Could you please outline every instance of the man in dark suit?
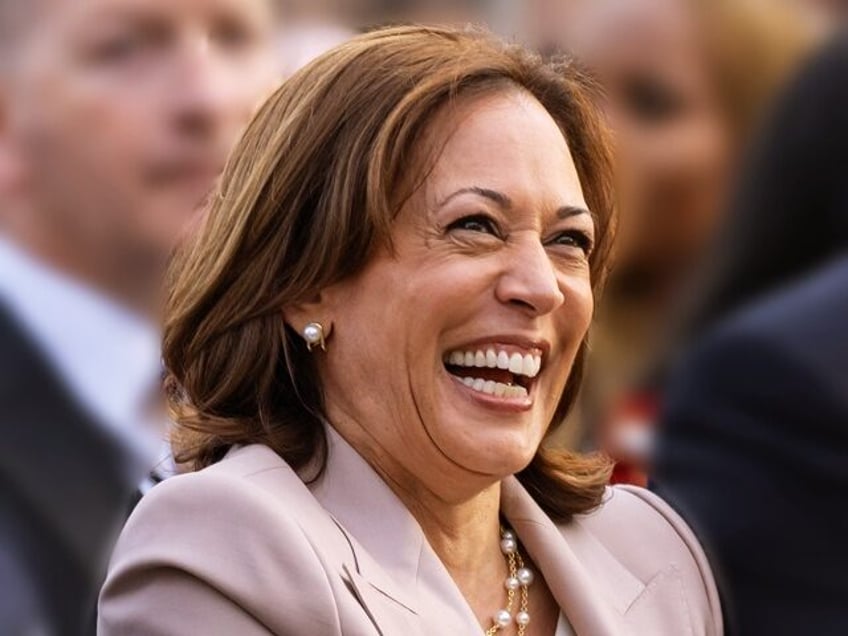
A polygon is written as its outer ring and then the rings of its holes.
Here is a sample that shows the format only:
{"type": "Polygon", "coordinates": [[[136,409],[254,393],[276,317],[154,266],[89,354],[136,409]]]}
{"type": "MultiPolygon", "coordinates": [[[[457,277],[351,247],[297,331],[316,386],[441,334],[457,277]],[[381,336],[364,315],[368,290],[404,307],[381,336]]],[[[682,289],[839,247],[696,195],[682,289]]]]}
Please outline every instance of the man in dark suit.
{"type": "Polygon", "coordinates": [[[0,454],[0,634],[25,634],[80,633],[71,628],[93,610],[93,596],[100,583],[106,554],[105,550],[126,514],[146,470],[140,463],[130,469],[131,452],[107,434],[80,405],[30,340],[29,336],[4,309],[0,314],[0,428],[3,438],[0,454]]]}
{"type": "Polygon", "coordinates": [[[729,634],[848,634],[848,323],[848,82],[848,33],[835,37],[796,78],[776,107],[740,183],[729,220],[712,260],[712,273],[701,288],[701,304],[688,323],[689,351],[670,375],[652,479],[655,488],[689,520],[711,554],[724,601],[729,634]]]}
{"type": "Polygon", "coordinates": [[[669,392],[655,474],[656,489],[683,513],[699,534],[714,562],[731,634],[848,635],[848,373],[848,252],[813,276],[732,316],[701,342],[681,366],[669,392]]]}
{"type": "Polygon", "coordinates": [[[270,4],[265,0],[93,0],[0,0],[0,439],[0,635],[72,635],[93,633],[95,603],[112,539],[164,454],[165,416],[158,410],[159,338],[155,324],[165,261],[213,186],[230,147],[257,103],[273,84],[270,4]]]}

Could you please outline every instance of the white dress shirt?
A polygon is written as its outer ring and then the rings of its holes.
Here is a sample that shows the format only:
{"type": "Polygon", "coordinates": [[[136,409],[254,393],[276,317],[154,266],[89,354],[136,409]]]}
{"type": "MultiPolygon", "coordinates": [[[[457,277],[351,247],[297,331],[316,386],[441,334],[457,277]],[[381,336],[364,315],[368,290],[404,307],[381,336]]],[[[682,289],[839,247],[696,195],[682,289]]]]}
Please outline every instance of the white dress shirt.
{"type": "MultiPolygon", "coordinates": [[[[145,471],[161,467],[163,476],[170,472],[170,453],[164,440],[165,422],[152,414],[150,405],[160,382],[161,366],[160,335],[154,326],[90,287],[43,263],[0,234],[0,298],[17,321],[27,332],[83,409],[99,424],[124,443],[145,471]]],[[[150,484],[145,479],[140,488],[145,491],[150,484]]]]}

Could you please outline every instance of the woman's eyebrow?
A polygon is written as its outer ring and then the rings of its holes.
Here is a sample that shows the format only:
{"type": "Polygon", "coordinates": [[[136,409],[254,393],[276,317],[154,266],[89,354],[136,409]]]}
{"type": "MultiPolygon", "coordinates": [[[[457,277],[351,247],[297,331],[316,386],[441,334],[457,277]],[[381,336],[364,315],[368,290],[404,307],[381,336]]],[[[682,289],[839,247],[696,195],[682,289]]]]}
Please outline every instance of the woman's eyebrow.
{"type": "MultiPolygon", "coordinates": [[[[471,186],[458,189],[443,199],[438,205],[439,209],[456,197],[465,194],[474,194],[491,200],[499,205],[502,209],[508,209],[512,207],[513,203],[509,196],[501,192],[488,188],[477,186],[471,186]]],[[[587,214],[596,222],[597,220],[596,215],[586,208],[580,206],[566,205],[558,208],[555,214],[557,218],[564,219],[583,214],[587,214]]]]}
{"type": "Polygon", "coordinates": [[[579,206],[566,205],[561,207],[556,210],[556,216],[560,219],[564,219],[584,214],[588,215],[595,221],[597,220],[596,215],[587,209],[579,206]]]}
{"type": "Polygon", "coordinates": [[[470,193],[489,199],[496,203],[502,208],[507,209],[512,206],[512,200],[505,194],[498,191],[483,187],[475,186],[470,186],[459,189],[447,196],[439,203],[438,207],[441,208],[457,196],[470,193]]]}

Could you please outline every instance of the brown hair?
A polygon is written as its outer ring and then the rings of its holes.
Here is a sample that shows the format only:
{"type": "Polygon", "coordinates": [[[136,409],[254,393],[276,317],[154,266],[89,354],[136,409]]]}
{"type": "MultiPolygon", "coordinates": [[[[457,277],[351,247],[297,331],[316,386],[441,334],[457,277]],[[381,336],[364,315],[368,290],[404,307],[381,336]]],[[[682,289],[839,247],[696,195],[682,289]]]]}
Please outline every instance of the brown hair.
{"type": "MultiPolygon", "coordinates": [[[[178,459],[197,469],[218,461],[232,444],[264,443],[296,469],[325,454],[322,389],[316,367],[300,336],[283,323],[282,307],[314,298],[320,290],[362,269],[378,244],[388,245],[393,220],[403,202],[421,183],[410,183],[409,162],[435,113],[454,98],[482,90],[523,90],[536,97],[558,123],[569,145],[588,204],[597,217],[596,246],[589,263],[596,289],[604,277],[614,219],[608,141],[596,105],[596,85],[567,61],[544,63],[539,57],[481,31],[409,26],[372,31],[334,49],[289,78],[261,108],[232,155],[205,223],[175,259],[170,273],[163,356],[169,373],[169,399],[177,424],[174,441],[178,459]]],[[[541,506],[558,521],[598,505],[611,468],[605,459],[543,448],[519,477],[541,506]]],[[[574,400],[583,370],[584,342],[564,392],[555,422],[559,422],[574,400]]]]}

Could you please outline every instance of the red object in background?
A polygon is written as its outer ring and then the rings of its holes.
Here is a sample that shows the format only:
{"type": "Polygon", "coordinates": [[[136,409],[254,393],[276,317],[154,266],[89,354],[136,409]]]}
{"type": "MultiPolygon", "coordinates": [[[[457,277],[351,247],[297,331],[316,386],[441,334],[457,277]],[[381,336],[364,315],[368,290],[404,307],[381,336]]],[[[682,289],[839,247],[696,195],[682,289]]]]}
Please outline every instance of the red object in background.
{"type": "Polygon", "coordinates": [[[602,449],[616,462],[610,480],[610,484],[628,484],[646,487],[648,481],[647,470],[659,408],[659,400],[656,394],[649,392],[635,392],[624,396],[613,408],[606,423],[602,437],[602,449]]]}
{"type": "Polygon", "coordinates": [[[625,484],[634,485],[642,487],[647,487],[648,480],[646,472],[636,467],[625,462],[616,462],[610,478],[610,484],[625,484]]]}

